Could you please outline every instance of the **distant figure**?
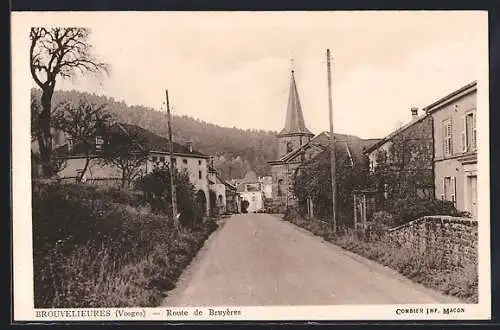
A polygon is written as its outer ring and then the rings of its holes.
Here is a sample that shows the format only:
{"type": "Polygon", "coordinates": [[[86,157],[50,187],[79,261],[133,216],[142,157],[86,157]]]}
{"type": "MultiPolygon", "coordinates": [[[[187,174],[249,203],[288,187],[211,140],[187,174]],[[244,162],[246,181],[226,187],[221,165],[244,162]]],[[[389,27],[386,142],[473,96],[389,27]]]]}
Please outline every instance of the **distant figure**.
{"type": "Polygon", "coordinates": [[[244,199],[241,203],[241,207],[242,213],[248,213],[248,209],[247,211],[249,204],[249,202],[245,200],[244,199]]]}

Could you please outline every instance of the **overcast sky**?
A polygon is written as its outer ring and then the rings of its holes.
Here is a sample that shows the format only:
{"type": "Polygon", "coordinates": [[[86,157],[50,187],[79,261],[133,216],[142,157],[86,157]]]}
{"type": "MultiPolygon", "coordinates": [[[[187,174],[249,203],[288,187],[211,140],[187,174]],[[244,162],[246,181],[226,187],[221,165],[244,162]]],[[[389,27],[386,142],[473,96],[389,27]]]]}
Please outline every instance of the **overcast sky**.
{"type": "Polygon", "coordinates": [[[283,128],[288,94],[292,56],[306,124],[315,133],[328,129],[328,105],[326,59],[326,49],[331,48],[332,56],[334,123],[335,132],[353,134],[364,138],[383,137],[409,119],[411,106],[422,107],[477,78],[487,64],[486,14],[475,12],[423,12],[396,12],[250,13],[185,14],[165,13],[88,13],[68,18],[68,23],[83,25],[92,29],[91,41],[96,55],[112,66],[112,75],[99,79],[77,79],[58,84],[58,88],[83,90],[108,95],[132,105],[137,104],[160,108],[167,87],[169,91],[174,114],[190,116],[224,126],[278,130],[283,128]]]}

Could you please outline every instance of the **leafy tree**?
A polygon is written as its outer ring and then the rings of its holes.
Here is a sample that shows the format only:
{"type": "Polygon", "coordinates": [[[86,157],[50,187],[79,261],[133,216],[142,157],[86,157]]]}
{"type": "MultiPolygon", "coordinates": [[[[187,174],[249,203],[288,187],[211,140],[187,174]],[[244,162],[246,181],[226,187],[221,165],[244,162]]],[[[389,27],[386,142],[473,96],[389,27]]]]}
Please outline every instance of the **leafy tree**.
{"type": "Polygon", "coordinates": [[[77,151],[85,156],[85,165],[77,180],[81,181],[87,171],[91,157],[94,151],[96,136],[100,135],[104,136],[112,120],[112,116],[108,113],[104,104],[94,104],[84,99],[80,99],[75,103],[71,102],[67,102],[61,105],[55,113],[53,120],[53,126],[69,135],[70,140],[73,145],[76,145],[77,151]]]}
{"type": "Polygon", "coordinates": [[[107,71],[107,65],[99,62],[90,52],[91,46],[88,41],[90,30],[85,28],[55,28],[33,27],[30,31],[30,71],[33,79],[42,92],[41,99],[41,108],[34,122],[38,127],[34,130],[39,148],[40,158],[44,176],[49,177],[55,172],[52,163],[52,134],[51,130],[52,112],[52,99],[58,77],[69,78],[76,73],[83,74],[89,72],[96,72],[107,71]]]}
{"type": "MultiPolygon", "coordinates": [[[[150,173],[140,178],[136,182],[136,187],[144,193],[147,200],[152,208],[153,212],[166,214],[171,217],[171,191],[169,166],[160,168],[156,168],[150,173]]],[[[204,212],[198,204],[193,184],[189,180],[189,174],[185,171],[179,172],[176,168],[175,173],[174,180],[178,210],[181,214],[180,221],[183,226],[194,227],[203,217],[204,212]]]]}
{"type": "MultiPolygon", "coordinates": [[[[305,163],[297,169],[293,177],[293,183],[291,188],[299,203],[299,210],[302,215],[305,215],[307,211],[307,201],[309,197],[314,205],[314,213],[316,217],[328,220],[332,214],[332,196],[330,166],[330,151],[327,149],[311,160],[305,163]]],[[[361,164],[357,164],[353,167],[346,153],[336,149],[336,155],[337,167],[336,165],[337,201],[338,223],[348,225],[352,220],[353,207],[352,209],[353,190],[360,189],[366,186],[368,174],[367,168],[365,165],[366,159],[363,159],[361,164]]]]}
{"type": "Polygon", "coordinates": [[[129,185],[141,175],[143,174],[143,167],[145,164],[149,155],[149,151],[146,147],[145,138],[134,132],[129,132],[121,129],[119,125],[116,125],[112,130],[111,128],[105,138],[105,142],[102,150],[102,154],[99,160],[102,164],[117,167],[121,172],[122,186],[129,185]]]}
{"type": "Polygon", "coordinates": [[[393,200],[401,198],[428,199],[433,197],[432,153],[431,146],[432,140],[423,140],[413,139],[402,136],[395,136],[392,140],[390,145],[387,151],[381,150],[377,153],[376,158],[377,165],[371,178],[373,184],[381,193],[386,192],[388,198],[393,200]]]}

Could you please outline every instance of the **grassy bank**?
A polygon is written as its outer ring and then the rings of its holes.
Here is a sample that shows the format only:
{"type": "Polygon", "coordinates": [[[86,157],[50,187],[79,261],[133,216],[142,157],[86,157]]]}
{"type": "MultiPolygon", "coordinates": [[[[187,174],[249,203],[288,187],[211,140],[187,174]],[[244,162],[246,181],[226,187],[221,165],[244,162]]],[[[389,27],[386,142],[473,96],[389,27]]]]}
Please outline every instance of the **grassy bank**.
{"type": "Polygon", "coordinates": [[[297,215],[286,214],[284,219],[317,235],[347,250],[355,253],[393,269],[410,279],[427,287],[431,288],[469,303],[478,303],[478,277],[477,264],[470,264],[451,266],[443,262],[443,254],[437,249],[431,249],[423,253],[411,249],[398,246],[382,235],[375,239],[368,240],[363,238],[352,231],[344,230],[334,236],[331,225],[317,220],[305,220],[297,215]]]}
{"type": "Polygon", "coordinates": [[[158,306],[163,299],[165,291],[173,288],[178,277],[217,226],[213,220],[203,221],[192,228],[175,229],[169,217],[152,214],[143,202],[139,194],[130,191],[83,185],[36,184],[33,188],[33,242],[35,307],[40,308],[75,307],[107,307],[158,306]]]}

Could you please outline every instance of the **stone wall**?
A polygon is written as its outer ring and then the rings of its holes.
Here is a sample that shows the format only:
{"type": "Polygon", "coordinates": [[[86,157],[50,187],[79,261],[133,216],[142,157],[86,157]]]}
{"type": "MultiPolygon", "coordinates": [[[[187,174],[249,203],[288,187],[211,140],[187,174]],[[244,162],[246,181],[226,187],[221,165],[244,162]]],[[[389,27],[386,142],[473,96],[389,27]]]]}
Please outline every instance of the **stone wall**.
{"type": "Polygon", "coordinates": [[[393,242],[399,246],[418,250],[423,254],[427,254],[431,252],[437,252],[443,255],[443,262],[452,266],[463,265],[468,263],[477,264],[477,242],[478,238],[477,221],[472,219],[447,216],[426,216],[389,230],[389,236],[393,242]]]}

